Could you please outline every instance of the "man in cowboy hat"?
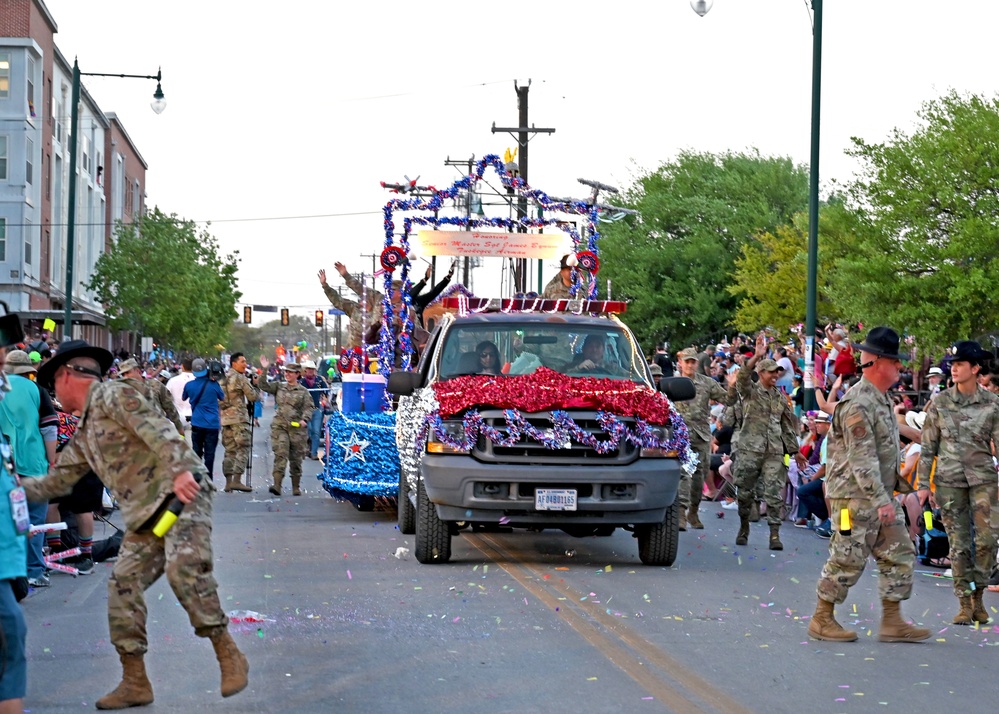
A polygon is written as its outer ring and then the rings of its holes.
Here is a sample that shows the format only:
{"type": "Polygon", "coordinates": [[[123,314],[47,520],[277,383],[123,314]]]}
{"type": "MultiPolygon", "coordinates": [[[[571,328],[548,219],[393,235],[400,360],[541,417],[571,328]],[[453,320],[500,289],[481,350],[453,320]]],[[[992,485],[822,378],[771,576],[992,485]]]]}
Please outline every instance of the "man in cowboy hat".
{"type": "Polygon", "coordinates": [[[740,526],[736,541],[736,545],[746,545],[748,541],[751,506],[754,498],[757,482],[762,479],[770,532],[769,549],[783,550],[779,535],[781,520],[781,490],[786,482],[788,470],[784,460],[785,455],[793,455],[800,468],[805,468],[807,463],[799,451],[796,433],[796,420],[789,402],[784,394],[775,385],[781,370],[773,359],[766,358],[767,346],[765,335],[761,333],[758,337],[753,357],[744,364],[738,373],[735,387],[743,409],[743,421],[739,431],[738,456],[734,466],[733,475],[738,491],[740,526]],[[754,368],[758,375],[758,380],[755,384],[751,378],[754,368]]]}
{"type": "Polygon", "coordinates": [[[248,663],[227,631],[228,620],[221,607],[213,572],[211,521],[213,489],[201,463],[176,429],[147,402],[129,380],[100,381],[113,362],[112,353],[79,340],[65,342],[57,354],[38,371],[39,385],[53,388],[64,410],[83,414],[75,434],[45,477],[21,479],[30,501],[66,494],[88,470],[93,469],[117,497],[127,529],[108,586],[108,614],[111,640],[120,656],[124,675],[117,688],[96,702],[97,709],[116,709],[152,703],[152,688],[145,671],[144,656],[147,649],[145,590],[166,572],[172,589],[188,615],[197,635],[211,639],[221,668],[221,694],[228,697],[247,687],[248,663]],[[174,497],[186,505],[177,522],[162,538],[154,535],[151,529],[174,497]]]}
{"type": "Polygon", "coordinates": [[[912,626],[901,618],[900,602],[911,596],[915,550],[906,530],[901,505],[893,498],[894,490],[901,488],[899,476],[900,462],[898,424],[887,392],[898,380],[902,360],[908,358],[899,353],[900,340],[897,333],[888,327],[874,327],[863,344],[851,344],[860,353],[863,378],[836,404],[827,449],[826,492],[835,529],[830,543],[830,553],[817,585],[817,608],[809,624],[809,633],[815,640],[852,641],[857,639],[856,633],[843,628],[834,618],[834,605],[844,601],[850,588],[862,575],[868,556],[873,555],[878,565],[880,594],[883,612],[878,639],[883,642],[911,642],[929,639],[929,630],[912,626]],[[844,512],[849,513],[850,531],[846,532],[844,512]]]}
{"type": "Polygon", "coordinates": [[[698,372],[698,355],[692,347],[679,352],[677,356],[681,375],[692,380],[695,388],[695,397],[688,401],[676,402],[674,405],[686,422],[692,451],[697,455],[698,461],[694,474],[690,475],[683,471],[678,496],[680,507],[680,530],[685,530],[688,523],[692,529],[703,529],[703,525],[699,518],[698,509],[702,497],[704,480],[710,461],[711,432],[708,419],[711,401],[725,402],[728,393],[717,381],[698,372]]]}
{"type": "Polygon", "coordinates": [[[953,620],[953,624],[968,625],[990,621],[981,599],[996,565],[996,536],[991,523],[993,510],[997,508],[997,479],[992,453],[992,443],[999,444],[999,397],[980,387],[977,380],[982,364],[993,357],[975,341],[961,341],[956,344],[951,363],[952,387],[940,392],[927,406],[921,437],[922,449],[918,471],[920,484],[928,484],[935,457],[936,465],[933,477],[945,527],[949,538],[954,587],[961,608],[953,620]]]}
{"type": "Polygon", "coordinates": [[[298,381],[302,367],[295,362],[285,366],[285,382],[271,382],[260,385],[262,390],[275,395],[275,412],[271,426],[271,435],[273,454],[273,484],[269,488],[270,494],[281,496],[281,483],[284,477],[286,466],[289,467],[294,497],[301,495],[300,484],[302,473],[302,463],[307,447],[307,427],[315,408],[312,398],[309,393],[298,381]]]}
{"type": "Polygon", "coordinates": [[[119,380],[126,380],[134,387],[139,390],[155,409],[172,422],[183,437],[185,433],[185,422],[181,418],[168,389],[159,379],[145,379],[137,360],[130,358],[120,364],[118,368],[119,380]]]}

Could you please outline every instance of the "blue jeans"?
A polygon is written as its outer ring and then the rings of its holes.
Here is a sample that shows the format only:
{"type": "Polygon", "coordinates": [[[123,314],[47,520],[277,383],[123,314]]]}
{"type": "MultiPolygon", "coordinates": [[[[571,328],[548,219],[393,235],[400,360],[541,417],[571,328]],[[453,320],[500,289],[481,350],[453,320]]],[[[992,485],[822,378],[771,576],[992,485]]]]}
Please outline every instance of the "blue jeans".
{"type": "MultiPolygon", "coordinates": [[[[45,567],[42,550],[45,543],[45,536],[42,532],[27,539],[27,577],[31,579],[40,579],[45,573],[45,567]]],[[[47,521],[48,501],[42,502],[28,502],[29,520],[32,525],[37,526],[44,525],[47,521]]]]}
{"type": "Polygon", "coordinates": [[[202,457],[208,472],[210,480],[213,475],[213,469],[216,451],[219,440],[219,429],[197,427],[192,425],[192,447],[198,457],[202,457]]]}
{"type": "Polygon", "coordinates": [[[823,494],[822,481],[817,479],[809,482],[801,486],[797,489],[797,493],[799,502],[797,517],[806,519],[813,514],[823,521],[829,519],[829,514],[823,494]]]}
{"type": "Polygon", "coordinates": [[[316,409],[313,414],[308,424],[308,432],[310,445],[309,450],[309,457],[314,457],[320,448],[324,448],[325,444],[322,438],[322,429],[323,413],[322,409],[316,409]]]}

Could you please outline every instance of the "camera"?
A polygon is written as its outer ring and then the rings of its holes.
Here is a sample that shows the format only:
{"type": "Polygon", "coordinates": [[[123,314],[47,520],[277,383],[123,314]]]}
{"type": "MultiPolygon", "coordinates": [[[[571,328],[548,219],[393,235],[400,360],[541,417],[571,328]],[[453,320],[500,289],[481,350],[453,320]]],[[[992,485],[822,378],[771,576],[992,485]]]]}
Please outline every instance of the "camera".
{"type": "Polygon", "coordinates": [[[221,362],[217,360],[209,360],[206,365],[208,374],[207,375],[209,380],[217,382],[225,376],[225,370],[221,362]]]}

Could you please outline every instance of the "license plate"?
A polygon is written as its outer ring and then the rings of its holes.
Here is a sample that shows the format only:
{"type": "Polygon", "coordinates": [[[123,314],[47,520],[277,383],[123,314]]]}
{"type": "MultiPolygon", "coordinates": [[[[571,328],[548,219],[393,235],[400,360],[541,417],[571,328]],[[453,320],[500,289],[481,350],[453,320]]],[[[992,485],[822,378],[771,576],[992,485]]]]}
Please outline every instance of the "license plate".
{"type": "Polygon", "coordinates": [[[577,510],[577,493],[576,489],[536,489],[535,502],[535,510],[560,511],[573,511],[577,510]]]}

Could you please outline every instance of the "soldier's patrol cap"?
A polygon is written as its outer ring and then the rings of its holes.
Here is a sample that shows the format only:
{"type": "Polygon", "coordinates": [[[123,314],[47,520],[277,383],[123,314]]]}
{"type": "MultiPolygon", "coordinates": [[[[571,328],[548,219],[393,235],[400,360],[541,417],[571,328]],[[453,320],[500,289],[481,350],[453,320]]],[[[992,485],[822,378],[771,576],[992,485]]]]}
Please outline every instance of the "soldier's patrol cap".
{"type": "Polygon", "coordinates": [[[783,368],[779,366],[775,360],[768,358],[764,358],[757,363],[756,370],[758,372],[764,372],[783,371],[783,368]]]}
{"type": "Polygon", "coordinates": [[[687,348],[680,351],[677,355],[679,361],[695,360],[695,362],[698,358],[697,351],[693,348],[687,348]]]}
{"type": "Polygon", "coordinates": [[[285,366],[284,369],[286,372],[290,372],[301,373],[301,365],[297,363],[290,363],[285,366]]]}
{"type": "Polygon", "coordinates": [[[118,367],[118,374],[122,376],[131,371],[139,367],[137,360],[133,358],[129,358],[121,363],[118,367]]]}

